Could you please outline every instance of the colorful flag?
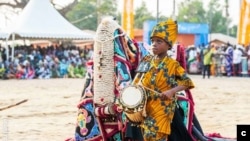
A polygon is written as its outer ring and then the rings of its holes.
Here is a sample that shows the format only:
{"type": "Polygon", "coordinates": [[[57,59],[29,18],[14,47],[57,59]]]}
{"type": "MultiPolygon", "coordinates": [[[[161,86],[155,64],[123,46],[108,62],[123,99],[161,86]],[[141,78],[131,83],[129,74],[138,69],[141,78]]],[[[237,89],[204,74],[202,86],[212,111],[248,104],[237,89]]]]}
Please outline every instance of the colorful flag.
{"type": "Polygon", "coordinates": [[[238,42],[239,44],[248,45],[250,42],[250,2],[247,0],[241,0],[240,18],[240,19],[238,27],[238,42]]]}
{"type": "Polygon", "coordinates": [[[134,15],[133,0],[124,0],[123,10],[122,17],[122,28],[125,30],[129,37],[133,39],[134,37],[134,32],[133,34],[134,26],[134,15]]]}

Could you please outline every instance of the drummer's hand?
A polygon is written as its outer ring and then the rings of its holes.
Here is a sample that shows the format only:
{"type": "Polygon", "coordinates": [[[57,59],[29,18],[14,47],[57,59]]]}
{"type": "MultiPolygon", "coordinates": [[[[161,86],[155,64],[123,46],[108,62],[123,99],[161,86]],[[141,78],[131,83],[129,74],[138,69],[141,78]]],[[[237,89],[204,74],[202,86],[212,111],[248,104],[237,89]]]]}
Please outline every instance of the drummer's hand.
{"type": "Polygon", "coordinates": [[[161,96],[162,100],[172,99],[174,92],[171,90],[167,90],[169,91],[162,92],[161,96]]]}

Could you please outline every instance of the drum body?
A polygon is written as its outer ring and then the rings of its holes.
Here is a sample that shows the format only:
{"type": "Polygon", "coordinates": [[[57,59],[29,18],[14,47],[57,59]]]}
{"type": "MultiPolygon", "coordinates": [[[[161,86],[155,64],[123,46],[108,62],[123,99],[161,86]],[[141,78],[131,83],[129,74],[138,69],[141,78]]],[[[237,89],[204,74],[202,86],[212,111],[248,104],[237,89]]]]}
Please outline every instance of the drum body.
{"type": "Polygon", "coordinates": [[[126,115],[128,119],[129,120],[133,123],[138,123],[142,122],[144,118],[143,115],[143,111],[146,101],[146,91],[142,88],[144,87],[137,85],[139,86],[132,85],[131,86],[125,87],[122,91],[120,97],[120,104],[121,104],[126,115]]]}

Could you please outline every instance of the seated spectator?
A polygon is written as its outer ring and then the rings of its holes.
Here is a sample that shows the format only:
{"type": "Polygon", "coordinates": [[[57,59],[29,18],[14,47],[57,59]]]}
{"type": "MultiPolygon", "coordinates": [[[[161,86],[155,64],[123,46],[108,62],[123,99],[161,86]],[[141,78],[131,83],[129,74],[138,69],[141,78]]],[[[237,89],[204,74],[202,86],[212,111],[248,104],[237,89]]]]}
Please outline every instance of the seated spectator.
{"type": "Polygon", "coordinates": [[[59,68],[60,72],[59,70],[60,74],[60,77],[63,78],[67,78],[68,70],[67,71],[68,65],[65,59],[62,59],[62,62],[61,60],[59,64],[59,68]]]}
{"type": "Polygon", "coordinates": [[[17,76],[15,76],[17,71],[14,66],[13,63],[10,63],[8,67],[7,68],[6,72],[5,76],[6,74],[6,79],[13,79],[17,76]]]}
{"type": "Polygon", "coordinates": [[[71,78],[76,78],[74,71],[75,67],[75,63],[73,62],[72,61],[68,67],[67,72],[68,70],[68,77],[71,78]]]}
{"type": "Polygon", "coordinates": [[[38,78],[41,79],[49,79],[51,76],[50,71],[48,67],[48,66],[43,63],[42,62],[40,66],[37,75],[38,73],[38,78]]]}
{"type": "Polygon", "coordinates": [[[76,62],[76,66],[81,65],[83,62],[79,56],[75,58],[77,59],[75,60],[76,62]]]}
{"type": "Polygon", "coordinates": [[[59,78],[60,77],[59,68],[57,64],[53,64],[51,67],[51,78],[59,78]]]}
{"type": "Polygon", "coordinates": [[[4,78],[5,70],[4,64],[1,62],[0,63],[0,78],[4,79],[2,78],[4,78]]]}
{"type": "Polygon", "coordinates": [[[21,62],[17,67],[16,78],[19,79],[24,79],[25,77],[25,67],[21,62]]]}
{"type": "Polygon", "coordinates": [[[74,70],[74,75],[75,73],[76,78],[81,78],[85,77],[86,69],[84,65],[85,64],[80,64],[82,65],[77,65],[74,70]]]}
{"type": "Polygon", "coordinates": [[[25,71],[25,78],[28,79],[33,79],[35,76],[35,71],[33,67],[31,66],[29,62],[27,64],[26,62],[25,71]]]}
{"type": "MultiPolygon", "coordinates": [[[[80,78],[84,77],[86,70],[85,65],[81,66],[85,60],[85,59],[89,57],[91,53],[91,49],[83,50],[77,47],[73,46],[64,47],[63,45],[58,46],[53,46],[42,48],[38,45],[35,49],[33,46],[22,46],[16,45],[14,52],[14,59],[10,55],[9,60],[3,59],[5,58],[0,58],[1,65],[0,66],[0,78],[7,79],[11,79],[15,78],[20,79],[25,79],[46,78],[50,77],[55,78],[67,78],[68,76],[74,78],[80,78]],[[74,62],[74,66],[68,66],[72,63],[70,62],[74,62]],[[82,54],[83,52],[84,50],[84,54],[82,54]]],[[[0,54],[4,51],[0,52],[0,54]]]]}

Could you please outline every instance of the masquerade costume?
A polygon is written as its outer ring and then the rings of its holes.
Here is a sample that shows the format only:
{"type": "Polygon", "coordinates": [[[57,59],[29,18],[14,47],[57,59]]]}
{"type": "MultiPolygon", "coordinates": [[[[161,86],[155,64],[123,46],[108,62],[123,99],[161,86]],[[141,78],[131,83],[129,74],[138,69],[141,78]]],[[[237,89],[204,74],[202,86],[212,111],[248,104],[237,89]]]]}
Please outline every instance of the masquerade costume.
{"type": "Polygon", "coordinates": [[[76,126],[75,138],[68,140],[73,141],[123,141],[129,139],[135,139],[138,141],[143,140],[141,134],[139,127],[131,127],[124,116],[122,110],[118,108],[117,99],[120,94],[120,90],[129,85],[132,81],[134,75],[133,72],[136,68],[142,54],[140,51],[141,46],[139,46],[126,35],[117,22],[112,19],[104,19],[97,28],[94,46],[94,54],[93,59],[89,60],[87,64],[87,71],[84,88],[82,93],[81,100],[78,105],[78,114],[76,126]],[[132,135],[136,132],[136,136],[132,135]]]}

